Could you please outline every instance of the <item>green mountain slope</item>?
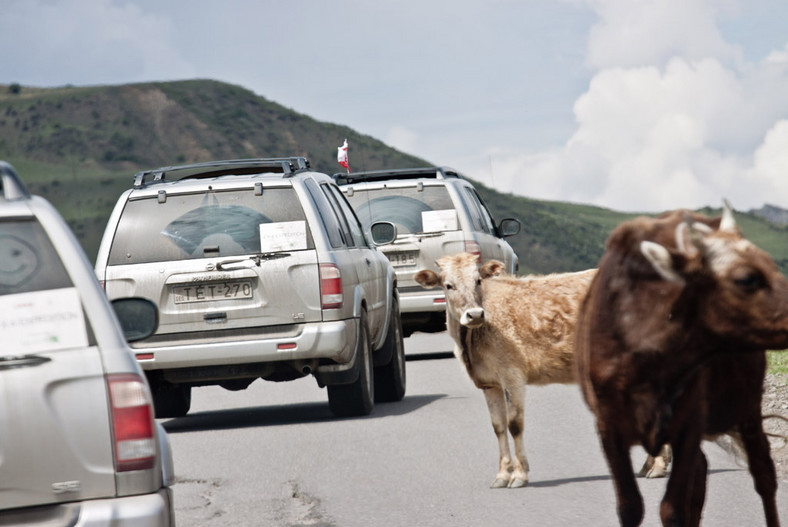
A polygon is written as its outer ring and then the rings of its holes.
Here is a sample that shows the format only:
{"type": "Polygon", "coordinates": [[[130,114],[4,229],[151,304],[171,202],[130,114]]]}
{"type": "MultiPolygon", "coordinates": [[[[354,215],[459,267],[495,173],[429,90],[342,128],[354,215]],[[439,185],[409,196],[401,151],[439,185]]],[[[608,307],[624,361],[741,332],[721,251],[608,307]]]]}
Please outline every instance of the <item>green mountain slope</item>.
{"type": "MultiPolygon", "coordinates": [[[[314,168],[329,174],[341,170],[336,161],[336,149],[346,137],[351,145],[351,165],[356,171],[441,164],[441,160],[426,161],[392,149],[376,139],[340,125],[321,122],[270,101],[243,88],[211,80],[188,81],[111,86],[67,87],[46,89],[0,86],[0,158],[13,164],[32,191],[52,201],[73,228],[90,258],[94,258],[104,226],[118,195],[131,185],[133,173],[141,169],[216,159],[302,155],[309,158],[314,168]]],[[[543,273],[584,269],[595,266],[602,253],[606,236],[620,221],[634,216],[593,206],[535,200],[498,192],[474,181],[497,220],[515,216],[524,224],[521,234],[509,239],[520,257],[521,271],[543,273]]],[[[746,236],[773,255],[784,272],[788,271],[788,229],[748,214],[737,214],[746,236]]]]}

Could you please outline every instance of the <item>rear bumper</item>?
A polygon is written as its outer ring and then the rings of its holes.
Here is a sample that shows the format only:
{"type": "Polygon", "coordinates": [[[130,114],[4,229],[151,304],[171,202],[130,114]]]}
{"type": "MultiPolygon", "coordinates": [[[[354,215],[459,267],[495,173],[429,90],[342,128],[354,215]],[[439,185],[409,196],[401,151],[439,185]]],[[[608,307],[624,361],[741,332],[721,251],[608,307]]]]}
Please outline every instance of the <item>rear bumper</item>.
{"type": "Polygon", "coordinates": [[[0,525],[25,525],[34,526],[65,525],[77,527],[104,527],[108,525],[115,527],[136,527],[142,525],[153,527],[175,527],[175,521],[171,488],[162,488],[156,493],[118,498],[92,500],[48,506],[34,507],[1,512],[0,525]]]}
{"type": "Polygon", "coordinates": [[[183,343],[175,342],[171,345],[133,345],[139,363],[144,370],[158,370],[210,366],[321,359],[329,359],[339,363],[348,363],[353,357],[357,322],[355,318],[341,321],[310,323],[294,326],[292,331],[260,338],[248,339],[233,339],[212,341],[201,339],[183,343]]]}
{"type": "Polygon", "coordinates": [[[442,288],[436,291],[426,290],[415,292],[405,292],[399,290],[400,313],[441,312],[445,311],[445,297],[442,288]]]}

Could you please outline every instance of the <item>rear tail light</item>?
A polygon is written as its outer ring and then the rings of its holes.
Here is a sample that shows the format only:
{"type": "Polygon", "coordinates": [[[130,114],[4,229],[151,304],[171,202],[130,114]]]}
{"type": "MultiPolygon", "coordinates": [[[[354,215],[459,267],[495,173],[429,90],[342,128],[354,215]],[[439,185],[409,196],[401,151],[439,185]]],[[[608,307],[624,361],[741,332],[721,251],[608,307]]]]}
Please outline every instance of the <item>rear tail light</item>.
{"type": "Polygon", "coordinates": [[[341,308],[343,303],[343,299],[341,275],[339,268],[333,264],[320,264],[320,278],[321,300],[322,309],[332,309],[341,308]]]}
{"type": "Polygon", "coordinates": [[[473,240],[465,240],[464,245],[466,253],[476,254],[478,263],[482,263],[482,258],[481,251],[479,243],[473,240]]]}
{"type": "Polygon", "coordinates": [[[107,376],[107,382],[109,387],[115,450],[115,465],[118,472],[149,469],[154,468],[156,456],[156,441],[152,407],[148,388],[143,379],[133,374],[116,374],[107,376]]]}

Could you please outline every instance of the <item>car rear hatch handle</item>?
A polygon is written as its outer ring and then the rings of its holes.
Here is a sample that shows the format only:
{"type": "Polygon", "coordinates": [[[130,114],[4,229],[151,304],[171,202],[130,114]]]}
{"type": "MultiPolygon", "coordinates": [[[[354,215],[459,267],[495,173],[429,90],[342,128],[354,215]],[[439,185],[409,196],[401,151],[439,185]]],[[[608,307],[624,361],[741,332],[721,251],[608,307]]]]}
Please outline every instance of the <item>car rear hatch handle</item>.
{"type": "Polygon", "coordinates": [[[4,370],[27,367],[34,367],[51,361],[51,358],[35,355],[12,355],[0,357],[0,370],[4,370]]]}
{"type": "Polygon", "coordinates": [[[240,265],[233,267],[234,268],[238,268],[249,267],[253,264],[259,267],[263,261],[268,261],[291,256],[291,254],[286,252],[276,252],[274,253],[260,253],[249,257],[238,259],[225,260],[217,263],[215,267],[217,271],[231,270],[232,268],[228,266],[232,266],[235,264],[247,264],[245,265],[240,265]]]}

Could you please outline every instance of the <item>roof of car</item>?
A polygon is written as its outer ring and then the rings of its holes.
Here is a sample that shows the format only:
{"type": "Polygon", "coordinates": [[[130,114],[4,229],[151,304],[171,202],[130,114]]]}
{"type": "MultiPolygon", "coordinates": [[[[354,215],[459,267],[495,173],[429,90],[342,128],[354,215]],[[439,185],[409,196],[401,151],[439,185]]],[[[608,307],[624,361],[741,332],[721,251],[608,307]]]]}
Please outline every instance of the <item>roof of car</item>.
{"type": "Polygon", "coordinates": [[[161,183],[167,180],[200,179],[231,175],[248,175],[259,174],[263,172],[280,173],[284,177],[290,177],[299,172],[310,169],[310,162],[304,157],[284,157],[280,158],[263,158],[222,160],[176,166],[169,166],[137,172],[134,177],[134,188],[142,188],[155,184],[161,183]]]}
{"type": "Polygon", "coordinates": [[[31,196],[24,184],[22,183],[13,167],[5,161],[0,161],[0,200],[29,199],[31,196]]]}
{"type": "Polygon", "coordinates": [[[455,170],[449,167],[441,166],[433,166],[431,167],[411,168],[368,171],[347,174],[343,173],[336,173],[332,176],[338,185],[345,185],[362,182],[390,180],[425,179],[443,179],[456,178],[463,179],[461,175],[455,170]]]}

